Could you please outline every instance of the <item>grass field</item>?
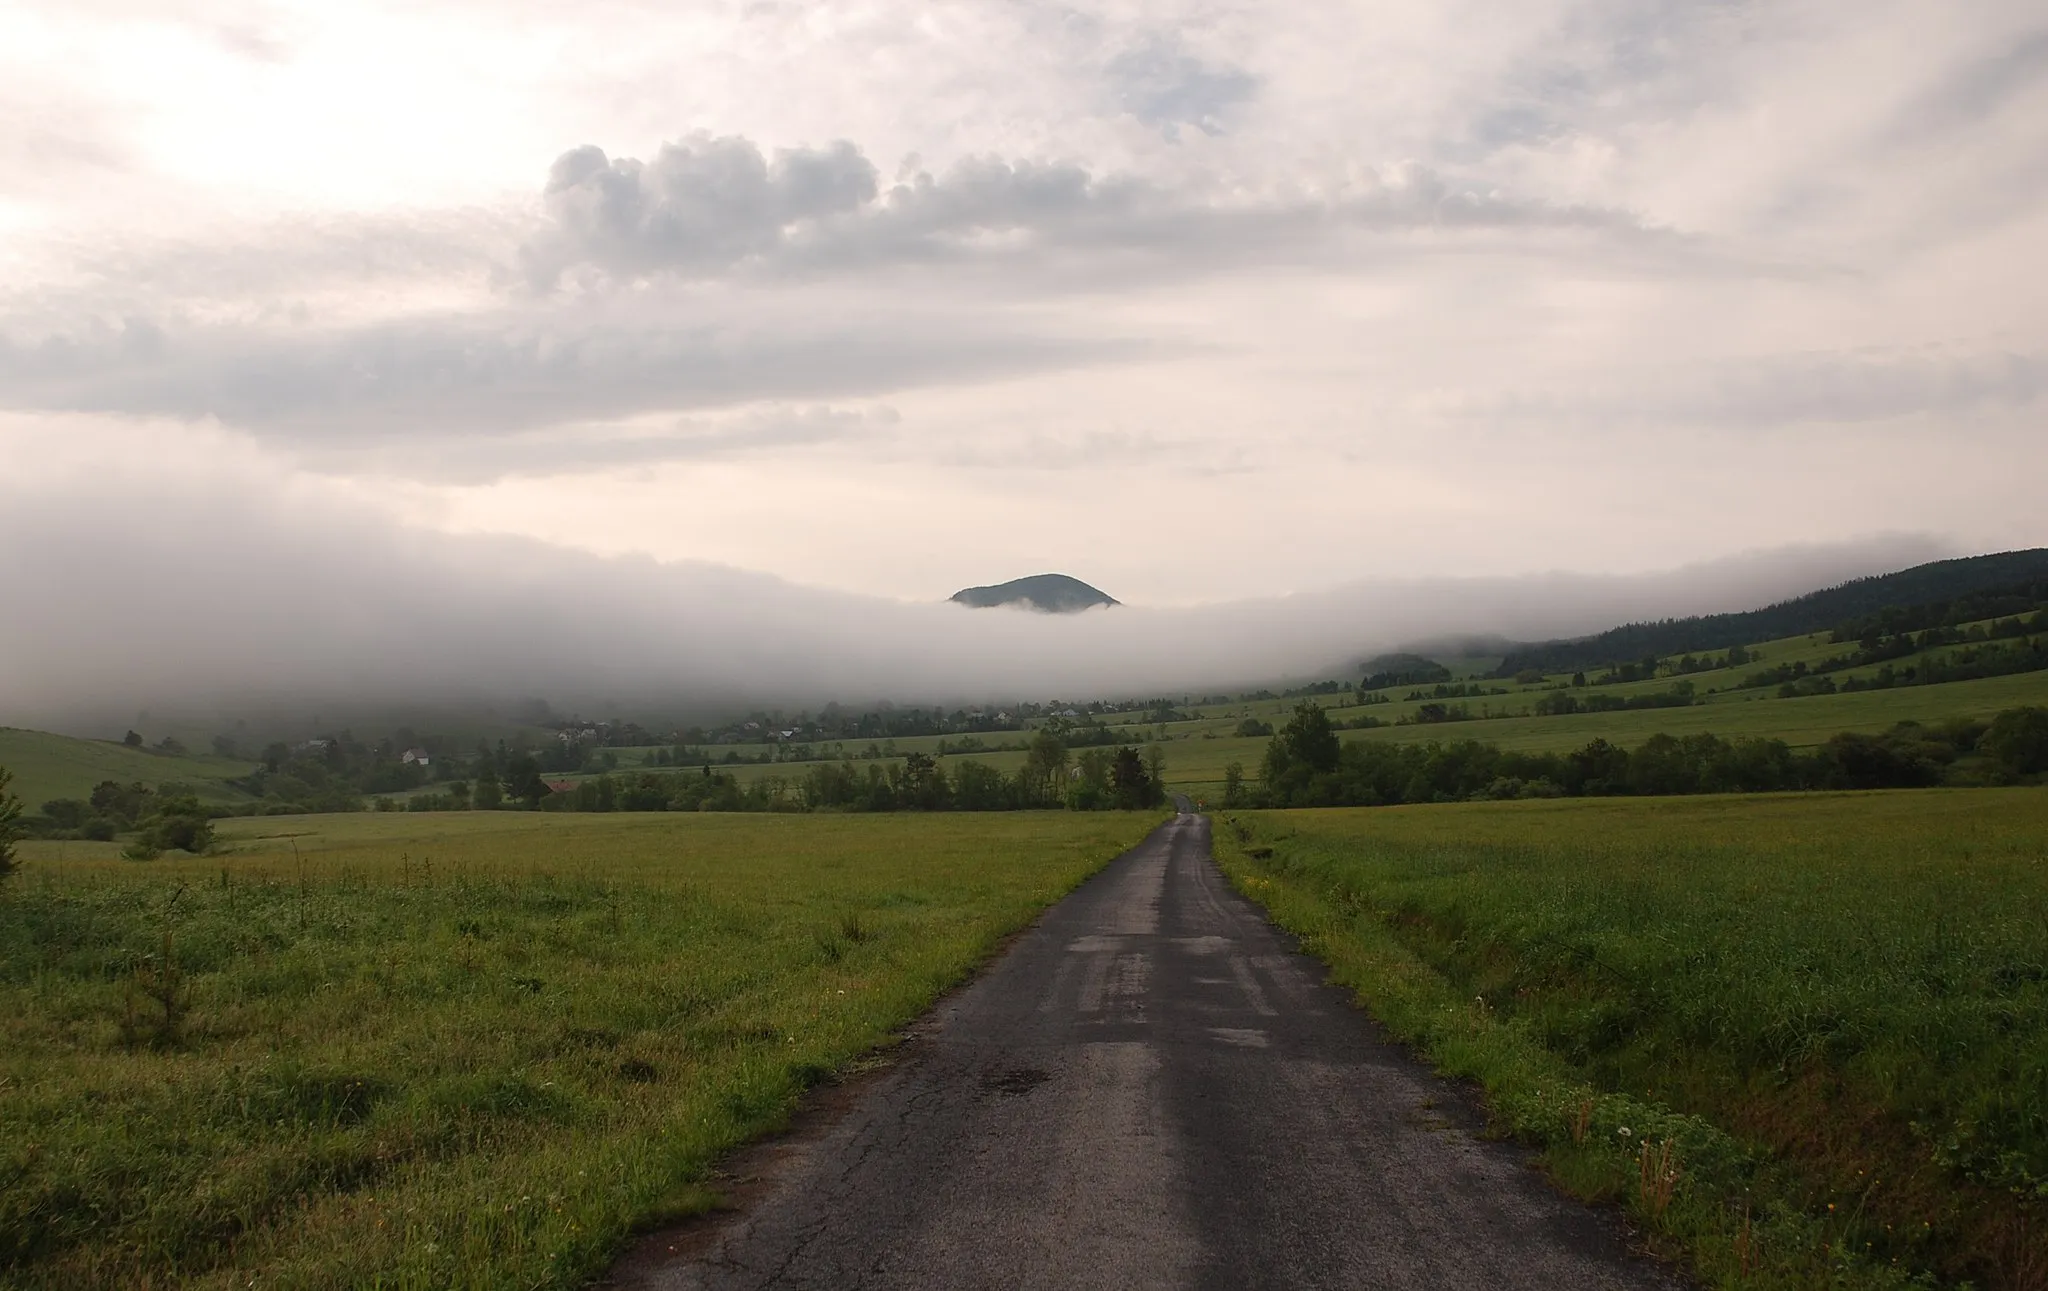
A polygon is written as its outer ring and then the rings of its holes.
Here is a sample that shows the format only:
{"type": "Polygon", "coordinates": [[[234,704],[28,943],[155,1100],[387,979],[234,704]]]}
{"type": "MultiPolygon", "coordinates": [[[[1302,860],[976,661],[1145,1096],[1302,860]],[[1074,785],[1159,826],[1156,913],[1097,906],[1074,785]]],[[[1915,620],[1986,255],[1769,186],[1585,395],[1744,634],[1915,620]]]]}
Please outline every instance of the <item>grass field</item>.
{"type": "Polygon", "coordinates": [[[569,1287],[599,1271],[633,1226],[707,1205],[706,1168],[723,1151],[779,1122],[804,1086],[880,1045],[1038,910],[1143,835],[1154,819],[1111,813],[843,816],[586,816],[468,813],[247,819],[222,824],[226,856],[140,864],[108,859],[93,844],[30,844],[0,906],[0,1283],[24,1287],[569,1287]]]}
{"type": "MultiPolygon", "coordinates": [[[[1796,747],[1814,746],[1843,731],[1880,732],[1901,721],[1937,722],[1951,718],[1988,718],[2011,706],[2048,705],[2048,672],[1943,684],[1779,700],[1768,690],[1716,694],[1691,707],[1537,717],[1514,717],[1428,725],[1393,725],[1340,733],[1345,741],[1421,742],[1472,739],[1523,752],[1566,752],[1599,737],[1632,748],[1658,732],[1682,736],[1703,731],[1727,738],[1762,736],[1781,738],[1796,747]]],[[[1264,737],[1243,738],[1229,734],[1238,716],[1166,724],[1161,742],[1168,785],[1200,797],[1220,797],[1226,767],[1235,760],[1255,776],[1269,740],[1264,737]]],[[[778,778],[793,785],[817,763],[713,765],[747,785],[778,778]]],[[[1338,706],[1339,695],[1319,699],[1338,721],[1369,714],[1390,722],[1419,708],[1419,703],[1338,706]]],[[[1021,751],[958,754],[938,759],[943,767],[972,759],[1011,774],[1026,760],[1021,751]]],[[[1269,700],[1235,706],[1231,709],[1281,723],[1300,700],[1269,700]]],[[[1520,710],[1541,690],[1513,688],[1517,694],[1482,702],[1520,710]]],[[[1666,680],[1602,688],[1602,692],[1626,694],[1669,688],[1666,680]]],[[[899,751],[936,749],[937,736],[898,740],[899,751]]],[[[619,774],[637,773],[639,751],[626,751],[619,774]]],[[[899,765],[901,758],[879,759],[884,768],[899,765]]],[[[1780,657],[1791,657],[1784,643],[1774,643],[1780,657]]],[[[1134,723],[1134,735],[1156,729],[1134,723]]],[[[1822,647],[1808,643],[1817,658],[1822,647]]]]}
{"type": "MultiPolygon", "coordinates": [[[[1796,747],[1817,745],[1840,731],[1880,732],[1901,721],[1937,722],[1951,718],[1988,718],[2005,709],[2027,705],[2048,705],[2048,671],[1961,682],[1789,699],[1766,697],[1771,692],[1746,692],[1755,698],[1726,695],[1689,707],[1387,727],[1341,733],[1344,740],[1398,742],[1476,740],[1523,752],[1566,752],[1599,737],[1632,748],[1658,732],[1682,736],[1705,731],[1726,738],[1753,736],[1779,738],[1796,747]]],[[[1226,765],[1236,760],[1255,776],[1268,740],[1233,738],[1179,740],[1166,746],[1167,775],[1172,786],[1194,794],[1219,794],[1226,765]]],[[[1332,709],[1332,717],[1342,719],[1363,712],[1385,713],[1389,707],[1332,709]]]]}
{"type": "MultiPolygon", "coordinates": [[[[2022,705],[2048,705],[2048,672],[1929,685],[1779,700],[1773,687],[1739,689],[1741,681],[1763,668],[1802,662],[1812,665],[1854,649],[1813,634],[1760,643],[1756,662],[1688,675],[1700,701],[1688,707],[1550,716],[1509,716],[1442,724],[1414,724],[1413,719],[1425,700],[1406,697],[1427,687],[1395,687],[1379,693],[1387,702],[1352,704],[1349,692],[1314,697],[1339,722],[1370,716],[1388,725],[1342,732],[1343,739],[1408,743],[1473,739],[1518,752],[1566,752],[1599,737],[1632,748],[1658,733],[1780,737],[1795,747],[1814,746],[1843,731],[1878,733],[1901,721],[1936,722],[1952,718],[1989,718],[2001,710],[2022,705]]],[[[1137,714],[1105,715],[1104,724],[1127,728],[1133,739],[1161,741],[1170,786],[1203,798],[1220,795],[1226,766],[1238,761],[1254,776],[1267,745],[1266,737],[1237,737],[1234,729],[1246,716],[1279,725],[1301,700],[1291,699],[1240,700],[1226,705],[1185,705],[1189,720],[1154,726],[1137,714]]],[[[1473,713],[1525,713],[1539,696],[1567,680],[1557,675],[1531,686],[1481,676],[1497,658],[1447,660],[1454,674],[1506,693],[1449,701],[1467,705],[1473,713]]],[[[770,752],[769,744],[712,747],[714,767],[749,784],[776,777],[792,783],[816,763],[723,765],[716,760],[731,750],[749,758],[770,752]]],[[[1624,698],[1670,690],[1674,678],[1662,677],[1579,692],[1624,698]]],[[[1024,762],[1023,752],[1007,750],[941,757],[942,765],[970,758],[1010,773],[1024,762]]],[[[891,742],[897,752],[935,753],[943,737],[901,737],[891,742]]],[[[1030,732],[991,732],[978,737],[989,745],[1023,742],[1030,732]]],[[[650,750],[620,750],[621,770],[630,773],[650,750]]],[[[1873,666],[1834,673],[1837,681],[1875,674],[1873,666]]],[[[868,742],[848,741],[844,749],[858,759],[868,742]]],[[[830,758],[831,743],[811,745],[820,758],[830,758]]],[[[1917,663],[1921,655],[1893,661],[1899,669],[1917,663]]],[[[897,765],[901,757],[880,759],[883,766],[897,765]]]]}
{"type": "Polygon", "coordinates": [[[2015,1291],[2048,1282],[2048,791],[2017,789],[1459,805],[1250,814],[1217,831],[1221,858],[1242,887],[1299,932],[1380,1017],[1450,1070],[1482,1079],[1502,1125],[1544,1145],[1559,1176],[1585,1194],[1625,1201],[1645,1224],[1690,1247],[1711,1285],[1893,1285],[1903,1269],[2015,1291]]]}
{"type": "Polygon", "coordinates": [[[225,782],[248,774],[254,763],[208,756],[174,756],[149,752],[109,741],[88,740],[10,727],[0,727],[0,763],[16,776],[11,789],[32,811],[51,798],[88,798],[96,785],[104,781],[141,782],[153,787],[169,782],[186,784],[202,801],[220,804],[249,801],[249,797],[225,782]]]}

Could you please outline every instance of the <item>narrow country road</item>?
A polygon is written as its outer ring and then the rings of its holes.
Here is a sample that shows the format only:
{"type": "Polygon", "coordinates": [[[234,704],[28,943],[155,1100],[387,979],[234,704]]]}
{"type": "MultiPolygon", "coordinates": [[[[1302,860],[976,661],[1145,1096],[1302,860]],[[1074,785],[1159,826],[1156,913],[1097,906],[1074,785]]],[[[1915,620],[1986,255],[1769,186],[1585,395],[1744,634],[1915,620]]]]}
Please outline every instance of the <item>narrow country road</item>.
{"type": "Polygon", "coordinates": [[[1654,1266],[1627,1255],[1614,1219],[1557,1195],[1514,1148],[1475,1139],[1476,1120],[1464,1098],[1377,1034],[1373,1024],[1223,879],[1210,857],[1207,819],[1183,813],[1053,908],[977,981],[945,1002],[911,1058],[863,1091],[849,1112],[797,1153],[759,1196],[674,1260],[635,1258],[618,1270],[620,1284],[648,1288],[1120,1288],[1165,1287],[1493,1288],[1670,1288],[1679,1284],[1654,1266]]]}

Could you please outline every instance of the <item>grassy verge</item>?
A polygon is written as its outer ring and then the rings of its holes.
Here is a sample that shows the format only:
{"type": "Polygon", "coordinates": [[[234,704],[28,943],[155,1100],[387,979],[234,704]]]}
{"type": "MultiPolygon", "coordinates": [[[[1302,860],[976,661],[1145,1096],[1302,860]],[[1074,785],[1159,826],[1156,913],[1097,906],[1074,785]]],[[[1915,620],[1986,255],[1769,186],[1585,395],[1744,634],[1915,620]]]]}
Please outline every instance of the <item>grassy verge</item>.
{"type": "Polygon", "coordinates": [[[1938,790],[1881,794],[1519,803],[1248,814],[1217,830],[1218,858],[1240,887],[1304,940],[1385,1024],[1448,1073],[1480,1082],[1498,1128],[1539,1146],[1554,1176],[1578,1195],[1624,1204],[1654,1240],[1686,1259],[1711,1286],[1879,1287],[1949,1282],[2018,1289],[2048,1286],[2048,1225],[2041,1222],[2048,1151],[2048,796],[2037,790],[1938,790]]]}
{"type": "Polygon", "coordinates": [[[1002,937],[1143,835],[1154,820],[1117,814],[574,817],[476,812],[449,816],[352,816],[229,822],[227,857],[148,863],[37,859],[0,894],[0,1282],[12,1286],[569,1287],[599,1271],[634,1227],[707,1206],[707,1169],[722,1152],[781,1123],[805,1086],[880,1044],[972,969],[1002,937]]]}

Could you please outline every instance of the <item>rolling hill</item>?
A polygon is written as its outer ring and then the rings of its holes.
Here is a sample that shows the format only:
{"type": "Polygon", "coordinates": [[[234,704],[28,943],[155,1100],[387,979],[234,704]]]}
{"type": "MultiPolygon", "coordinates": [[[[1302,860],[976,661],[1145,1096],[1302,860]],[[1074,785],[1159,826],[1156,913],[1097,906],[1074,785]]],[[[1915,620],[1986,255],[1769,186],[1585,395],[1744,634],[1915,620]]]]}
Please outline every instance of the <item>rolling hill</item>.
{"type": "Polygon", "coordinates": [[[52,798],[88,798],[96,785],[104,781],[137,782],[156,788],[168,783],[183,784],[204,802],[223,804],[248,801],[250,797],[226,782],[250,773],[252,762],[208,756],[163,754],[108,741],[81,739],[39,731],[0,726],[0,765],[9,769],[15,777],[10,789],[31,811],[52,798]]]}

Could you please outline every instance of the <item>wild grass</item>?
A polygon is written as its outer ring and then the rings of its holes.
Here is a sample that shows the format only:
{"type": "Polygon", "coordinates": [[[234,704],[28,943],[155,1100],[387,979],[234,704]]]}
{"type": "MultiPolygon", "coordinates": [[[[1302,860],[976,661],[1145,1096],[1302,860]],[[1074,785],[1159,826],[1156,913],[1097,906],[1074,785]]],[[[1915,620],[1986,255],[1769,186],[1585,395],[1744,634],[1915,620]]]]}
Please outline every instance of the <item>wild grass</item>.
{"type": "Polygon", "coordinates": [[[0,1284],[25,1287],[556,1287],[578,1285],[601,1268],[633,1227],[710,1204],[708,1170],[721,1152],[778,1124],[803,1088],[880,1045],[1040,908],[1140,837],[1154,821],[1115,813],[1017,813],[998,816],[568,816],[476,813],[228,821],[229,856],[148,863],[35,857],[0,896],[0,1284]]]}
{"type": "Polygon", "coordinates": [[[1557,1175],[1580,1192],[1626,1203],[1646,1226],[1686,1245],[1710,1283],[1748,1286],[1887,1285],[1912,1272],[2014,1291],[2048,1286],[2048,792],[2021,789],[1467,805],[1249,815],[1218,837],[1226,866],[1392,1025],[1450,1070],[1482,1079],[1501,1126],[1544,1144],[1557,1175]]]}

